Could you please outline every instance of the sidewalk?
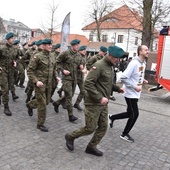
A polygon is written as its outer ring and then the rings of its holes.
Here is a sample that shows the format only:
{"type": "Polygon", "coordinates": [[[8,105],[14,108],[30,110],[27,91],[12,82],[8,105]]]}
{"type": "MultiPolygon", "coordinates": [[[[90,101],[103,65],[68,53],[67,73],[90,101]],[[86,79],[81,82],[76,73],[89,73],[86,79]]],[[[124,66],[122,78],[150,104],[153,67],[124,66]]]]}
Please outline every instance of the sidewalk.
{"type": "MultiPolygon", "coordinates": [[[[103,157],[98,157],[84,153],[85,149],[91,137],[91,135],[75,140],[75,150],[72,152],[68,151],[65,145],[65,141],[64,137],[65,133],[72,131],[84,125],[84,117],[83,112],[79,112],[74,108],[74,114],[80,119],[74,123],[69,123],[66,111],[59,107],[59,112],[58,114],[54,112],[51,102],[47,107],[47,119],[46,124],[49,129],[48,133],[41,132],[40,130],[36,129],[37,114],[35,109],[33,117],[29,117],[25,105],[25,100],[26,96],[23,89],[17,88],[17,93],[20,97],[18,101],[13,102],[10,94],[10,107],[13,113],[13,116],[9,117],[3,114],[3,105],[0,106],[0,133],[1,137],[0,144],[0,170],[170,170],[170,116],[169,109],[170,111],[169,101],[149,95],[143,94],[140,103],[140,116],[131,133],[136,142],[132,143],[129,143],[122,140],[119,137],[127,120],[115,121],[113,129],[109,129],[98,147],[98,148],[104,152],[103,157]]],[[[123,97],[119,94],[115,93],[116,101],[109,103],[109,113],[112,114],[125,111],[126,107],[123,97]]],[[[75,95],[72,101],[75,101],[77,95],[75,95]]],[[[58,98],[58,94],[53,98],[58,98]]]]}

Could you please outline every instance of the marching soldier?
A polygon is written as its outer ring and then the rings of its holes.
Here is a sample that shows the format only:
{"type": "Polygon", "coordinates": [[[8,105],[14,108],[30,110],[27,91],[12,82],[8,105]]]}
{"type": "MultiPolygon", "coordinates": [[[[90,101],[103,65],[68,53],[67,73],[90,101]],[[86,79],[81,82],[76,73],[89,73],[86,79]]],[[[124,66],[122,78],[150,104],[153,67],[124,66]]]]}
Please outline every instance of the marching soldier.
{"type": "Polygon", "coordinates": [[[64,92],[64,96],[55,102],[53,103],[54,107],[54,109],[58,114],[58,108],[60,104],[64,104],[65,103],[68,114],[69,120],[71,122],[73,122],[78,119],[78,118],[73,115],[72,97],[73,97],[77,83],[77,74],[78,70],[82,70],[83,68],[83,67],[80,54],[78,52],[80,40],[76,39],[75,39],[70,42],[71,46],[71,48],[70,49],[63,52],[59,55],[57,60],[56,62],[58,71],[61,71],[62,73],[62,88],[64,92]]]}
{"type": "Polygon", "coordinates": [[[107,52],[107,48],[103,46],[101,46],[100,49],[99,53],[96,55],[92,57],[87,61],[86,66],[87,70],[90,70],[95,62],[101,59],[105,56],[107,52]]]}
{"type": "MultiPolygon", "coordinates": [[[[33,115],[33,109],[36,108],[37,108],[38,117],[37,124],[37,128],[44,132],[48,132],[48,128],[45,126],[44,125],[46,118],[46,105],[49,103],[51,96],[52,78],[55,73],[53,68],[54,64],[52,61],[51,57],[52,41],[51,39],[45,39],[42,41],[43,47],[43,51],[34,55],[31,59],[29,64],[28,67],[28,71],[27,71],[29,79],[35,86],[35,99],[28,102],[26,105],[28,109],[28,113],[30,117],[31,116],[33,115]]],[[[58,78],[56,74],[56,81],[58,81],[58,78]]]]}
{"type": "MultiPolygon", "coordinates": [[[[28,90],[26,90],[27,96],[26,103],[31,100],[32,94],[34,90],[34,83],[28,79],[27,85],[26,89],[28,90]]],[[[38,48],[34,51],[31,57],[31,58],[36,54],[40,52],[42,52],[43,48],[42,40],[38,40],[40,41],[35,42],[35,44],[38,48]]]]}
{"type": "MultiPolygon", "coordinates": [[[[78,70],[77,80],[77,84],[79,88],[80,92],[78,96],[74,105],[74,108],[76,108],[80,111],[82,111],[82,108],[80,107],[80,103],[82,100],[84,96],[84,90],[83,86],[84,82],[84,74],[82,70],[78,70]]],[[[83,62],[83,66],[85,67],[86,61],[86,46],[81,46],[79,49],[79,53],[81,54],[82,62],[83,62]]]]}
{"type": "MultiPolygon", "coordinates": [[[[60,53],[60,46],[61,46],[59,42],[58,44],[54,45],[53,50],[54,48],[54,52],[50,55],[52,55],[53,64],[54,63],[56,63],[56,61],[60,53]]],[[[58,83],[55,78],[55,75],[53,78],[52,85],[51,98],[51,102],[55,102],[52,100],[52,97],[57,87],[58,83]]],[[[57,68],[56,64],[54,66],[55,71],[56,70],[57,72],[57,68]]]]}
{"type": "Polygon", "coordinates": [[[110,46],[108,49],[108,53],[106,57],[95,63],[90,71],[87,76],[84,84],[85,94],[85,102],[84,100],[85,108],[85,126],[68,134],[65,135],[66,143],[67,148],[72,151],[74,150],[74,140],[79,137],[91,134],[94,132],[94,134],[91,140],[88,144],[86,149],[85,152],[91,154],[98,156],[102,156],[103,154],[104,153],[97,149],[97,146],[106,133],[108,124],[108,105],[110,94],[113,89],[118,92],[123,92],[123,89],[120,89],[119,87],[112,84],[112,77],[113,79],[112,72],[112,65],[116,63],[118,59],[118,58],[122,57],[124,53],[123,49],[120,48],[116,46],[110,46]]]}
{"type": "Polygon", "coordinates": [[[1,48],[0,49],[0,79],[4,81],[1,81],[2,99],[2,101],[4,105],[4,113],[8,116],[12,116],[12,112],[10,111],[8,103],[9,103],[9,90],[11,90],[12,96],[14,100],[18,98],[15,93],[14,82],[14,69],[16,66],[16,60],[15,62],[16,56],[16,52],[14,46],[13,48],[14,38],[15,37],[14,33],[11,32],[7,33],[5,38],[6,40],[6,44],[1,48]]]}

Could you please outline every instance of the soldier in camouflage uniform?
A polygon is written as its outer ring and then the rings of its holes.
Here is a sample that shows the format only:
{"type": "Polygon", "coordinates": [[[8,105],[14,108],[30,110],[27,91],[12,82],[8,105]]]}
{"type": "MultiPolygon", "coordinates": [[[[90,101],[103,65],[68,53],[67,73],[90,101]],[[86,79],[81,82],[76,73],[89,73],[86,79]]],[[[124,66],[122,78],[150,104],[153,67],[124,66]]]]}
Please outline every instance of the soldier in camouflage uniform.
{"type": "MultiPolygon", "coordinates": [[[[32,94],[34,90],[34,83],[28,79],[26,91],[27,95],[26,103],[30,101],[32,96],[32,94]]],[[[35,42],[35,44],[38,48],[34,51],[31,57],[31,58],[36,54],[40,52],[42,52],[43,48],[42,40],[38,40],[40,41],[35,42]]],[[[32,97],[35,98],[35,97],[36,96],[32,97]]]]}
{"type": "Polygon", "coordinates": [[[92,57],[87,61],[86,66],[87,70],[90,70],[95,62],[103,58],[107,52],[107,48],[103,46],[101,46],[100,49],[99,53],[96,55],[92,57]]]}
{"type": "MultiPolygon", "coordinates": [[[[26,51],[24,58],[25,63],[26,67],[27,70],[27,68],[29,63],[32,55],[34,55],[35,51],[36,51],[36,47],[37,47],[35,43],[37,42],[35,41],[34,41],[30,44],[28,44],[29,49],[26,51]]],[[[25,93],[27,93],[29,88],[29,85],[28,82],[25,90],[25,93]]]]}
{"type": "Polygon", "coordinates": [[[7,33],[6,37],[5,37],[7,41],[5,45],[1,48],[0,49],[0,75],[2,95],[2,101],[4,105],[4,112],[7,116],[11,116],[12,114],[12,112],[10,111],[8,103],[9,103],[9,90],[11,90],[12,95],[13,99],[17,99],[18,97],[15,93],[13,72],[14,74],[14,67],[16,67],[16,60],[15,62],[16,56],[16,51],[14,47],[13,48],[14,38],[15,37],[14,33],[10,32],[8,33],[7,33]]]}
{"type": "MultiPolygon", "coordinates": [[[[26,105],[28,109],[28,113],[31,117],[33,114],[33,108],[37,108],[38,118],[37,124],[37,128],[44,132],[48,132],[48,128],[44,126],[44,125],[46,118],[46,106],[49,102],[51,97],[51,93],[52,81],[53,74],[56,74],[56,73],[53,68],[55,63],[53,63],[51,58],[52,40],[50,39],[45,39],[41,41],[44,46],[42,52],[36,54],[32,57],[28,66],[28,72],[27,70],[28,76],[30,81],[35,84],[35,96],[36,96],[34,100],[29,101],[26,105]]],[[[56,76],[56,82],[58,79],[57,75],[56,76]]]]}
{"type": "Polygon", "coordinates": [[[112,70],[112,65],[117,62],[118,58],[122,57],[124,53],[123,49],[120,48],[116,46],[110,46],[108,49],[108,53],[106,57],[95,63],[89,72],[87,76],[84,84],[85,94],[85,102],[84,100],[85,108],[85,112],[84,110],[85,118],[85,126],[68,134],[65,135],[66,143],[67,148],[72,151],[73,149],[74,151],[74,140],[79,137],[91,134],[94,132],[94,134],[85,151],[87,153],[92,154],[98,156],[102,156],[103,154],[102,152],[97,149],[97,146],[104,136],[107,130],[108,122],[108,104],[111,91],[114,90],[118,92],[123,92],[123,89],[122,89],[117,86],[113,85],[112,80],[113,76],[112,75],[113,71],[112,70]]]}
{"type": "Polygon", "coordinates": [[[13,46],[14,44],[14,46],[16,49],[17,53],[17,57],[16,62],[17,62],[17,66],[15,70],[14,78],[15,80],[14,84],[17,86],[20,86],[21,88],[25,88],[24,84],[23,86],[25,79],[25,65],[24,61],[23,57],[24,59],[24,54],[22,50],[21,50],[19,45],[20,41],[19,40],[15,40],[13,46]]]}
{"type": "MultiPolygon", "coordinates": [[[[80,107],[80,103],[84,97],[84,86],[83,88],[84,80],[84,74],[82,70],[78,70],[77,83],[78,86],[80,91],[77,98],[75,103],[73,107],[79,109],[77,110],[82,111],[82,108],[80,107]]],[[[79,54],[80,52],[83,63],[84,68],[85,67],[86,61],[86,46],[81,46],[79,49],[79,54]]]]}
{"type": "Polygon", "coordinates": [[[54,109],[58,114],[58,109],[59,105],[65,103],[67,110],[70,122],[73,122],[78,119],[78,118],[73,115],[72,97],[73,97],[77,83],[77,74],[78,70],[82,70],[83,68],[81,57],[79,53],[78,52],[80,40],[75,39],[70,42],[71,46],[71,49],[65,51],[60,54],[56,62],[58,71],[62,71],[62,87],[64,92],[64,96],[55,102],[53,103],[54,107],[54,109]]]}
{"type": "MultiPolygon", "coordinates": [[[[54,48],[54,52],[51,54],[52,56],[53,63],[57,63],[56,62],[57,59],[60,53],[60,46],[61,46],[59,42],[58,44],[54,45],[53,50],[54,48]]],[[[52,85],[51,98],[51,102],[55,102],[52,100],[52,97],[57,87],[58,83],[55,78],[54,76],[53,78],[52,85]]],[[[56,64],[55,65],[54,67],[56,68],[54,68],[57,72],[57,68],[56,64]]]]}

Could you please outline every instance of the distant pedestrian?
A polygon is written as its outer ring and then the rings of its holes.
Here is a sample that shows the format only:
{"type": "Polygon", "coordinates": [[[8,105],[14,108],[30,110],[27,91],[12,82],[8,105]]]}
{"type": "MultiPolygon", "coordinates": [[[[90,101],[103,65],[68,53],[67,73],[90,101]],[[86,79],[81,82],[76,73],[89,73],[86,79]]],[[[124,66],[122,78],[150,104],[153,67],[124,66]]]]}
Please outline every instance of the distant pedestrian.
{"type": "Polygon", "coordinates": [[[122,89],[117,86],[116,87],[113,83],[113,73],[112,66],[117,62],[118,58],[120,58],[123,56],[124,52],[122,49],[116,46],[111,46],[108,48],[108,52],[107,56],[100,60],[95,63],[89,72],[84,83],[85,95],[84,101],[85,107],[84,113],[85,115],[85,126],[68,134],[65,135],[66,143],[67,148],[72,151],[73,149],[74,151],[74,140],[79,137],[91,134],[94,132],[94,134],[85,151],[87,153],[92,154],[98,156],[102,156],[103,154],[99,149],[98,151],[97,146],[104,136],[107,130],[108,122],[108,104],[111,92],[113,89],[118,92],[122,93],[123,91],[122,89]]]}
{"type": "Polygon", "coordinates": [[[138,57],[133,58],[133,59],[128,65],[126,69],[122,74],[121,76],[121,80],[124,84],[123,87],[125,90],[124,94],[125,100],[127,104],[127,111],[119,114],[113,115],[109,115],[109,119],[111,120],[110,126],[111,128],[113,127],[113,123],[115,120],[128,118],[128,120],[125,127],[123,132],[120,137],[121,138],[129,142],[134,142],[134,140],[129,134],[129,133],[133,127],[137,119],[139,114],[138,105],[138,101],[140,97],[142,88],[142,85],[148,83],[148,81],[144,79],[144,76],[146,64],[145,60],[148,58],[149,51],[147,46],[143,45],[139,46],[137,51],[138,53],[138,57]]]}

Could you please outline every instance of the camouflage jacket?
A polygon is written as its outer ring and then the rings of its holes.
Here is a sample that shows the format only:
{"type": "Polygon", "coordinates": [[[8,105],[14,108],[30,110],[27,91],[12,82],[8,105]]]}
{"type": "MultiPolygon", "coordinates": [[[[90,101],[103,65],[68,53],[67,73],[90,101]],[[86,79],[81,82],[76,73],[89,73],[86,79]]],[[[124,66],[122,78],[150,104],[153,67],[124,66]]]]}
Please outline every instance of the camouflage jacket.
{"type": "Polygon", "coordinates": [[[102,55],[98,54],[92,57],[87,61],[86,66],[87,70],[90,70],[95,62],[102,59],[104,57],[102,55]]]}
{"type": "Polygon", "coordinates": [[[71,72],[70,73],[69,75],[64,75],[63,73],[62,77],[62,80],[71,80],[69,81],[77,80],[78,69],[79,70],[81,69],[79,68],[82,63],[83,65],[82,61],[82,57],[81,59],[80,53],[76,52],[71,51],[73,50],[68,50],[63,52],[58,56],[58,57],[56,61],[56,66],[58,71],[62,71],[63,72],[63,70],[67,70],[71,72]]]}
{"type": "Polygon", "coordinates": [[[29,64],[31,57],[31,56],[35,54],[36,50],[33,48],[29,49],[28,49],[25,54],[24,56],[24,60],[26,64],[29,64]]]}
{"type": "Polygon", "coordinates": [[[3,47],[0,48],[0,68],[1,66],[3,71],[4,70],[6,72],[12,71],[14,68],[14,61],[16,60],[17,52],[14,47],[6,43],[3,47]]]}
{"type": "Polygon", "coordinates": [[[101,102],[102,97],[105,97],[109,99],[110,95],[112,91],[116,91],[119,92],[120,90],[121,89],[117,86],[113,84],[113,72],[112,68],[113,64],[106,58],[108,57],[105,57],[99,61],[95,63],[89,72],[86,78],[84,85],[85,93],[85,97],[84,104],[87,105],[101,105],[100,100],[101,102]]]}
{"type": "MultiPolygon", "coordinates": [[[[77,78],[79,80],[83,80],[84,79],[84,75],[82,71],[83,70],[78,69],[78,73],[77,78]]],[[[86,62],[86,56],[85,56],[81,54],[80,55],[82,62],[83,66],[85,66],[86,62]]]]}

